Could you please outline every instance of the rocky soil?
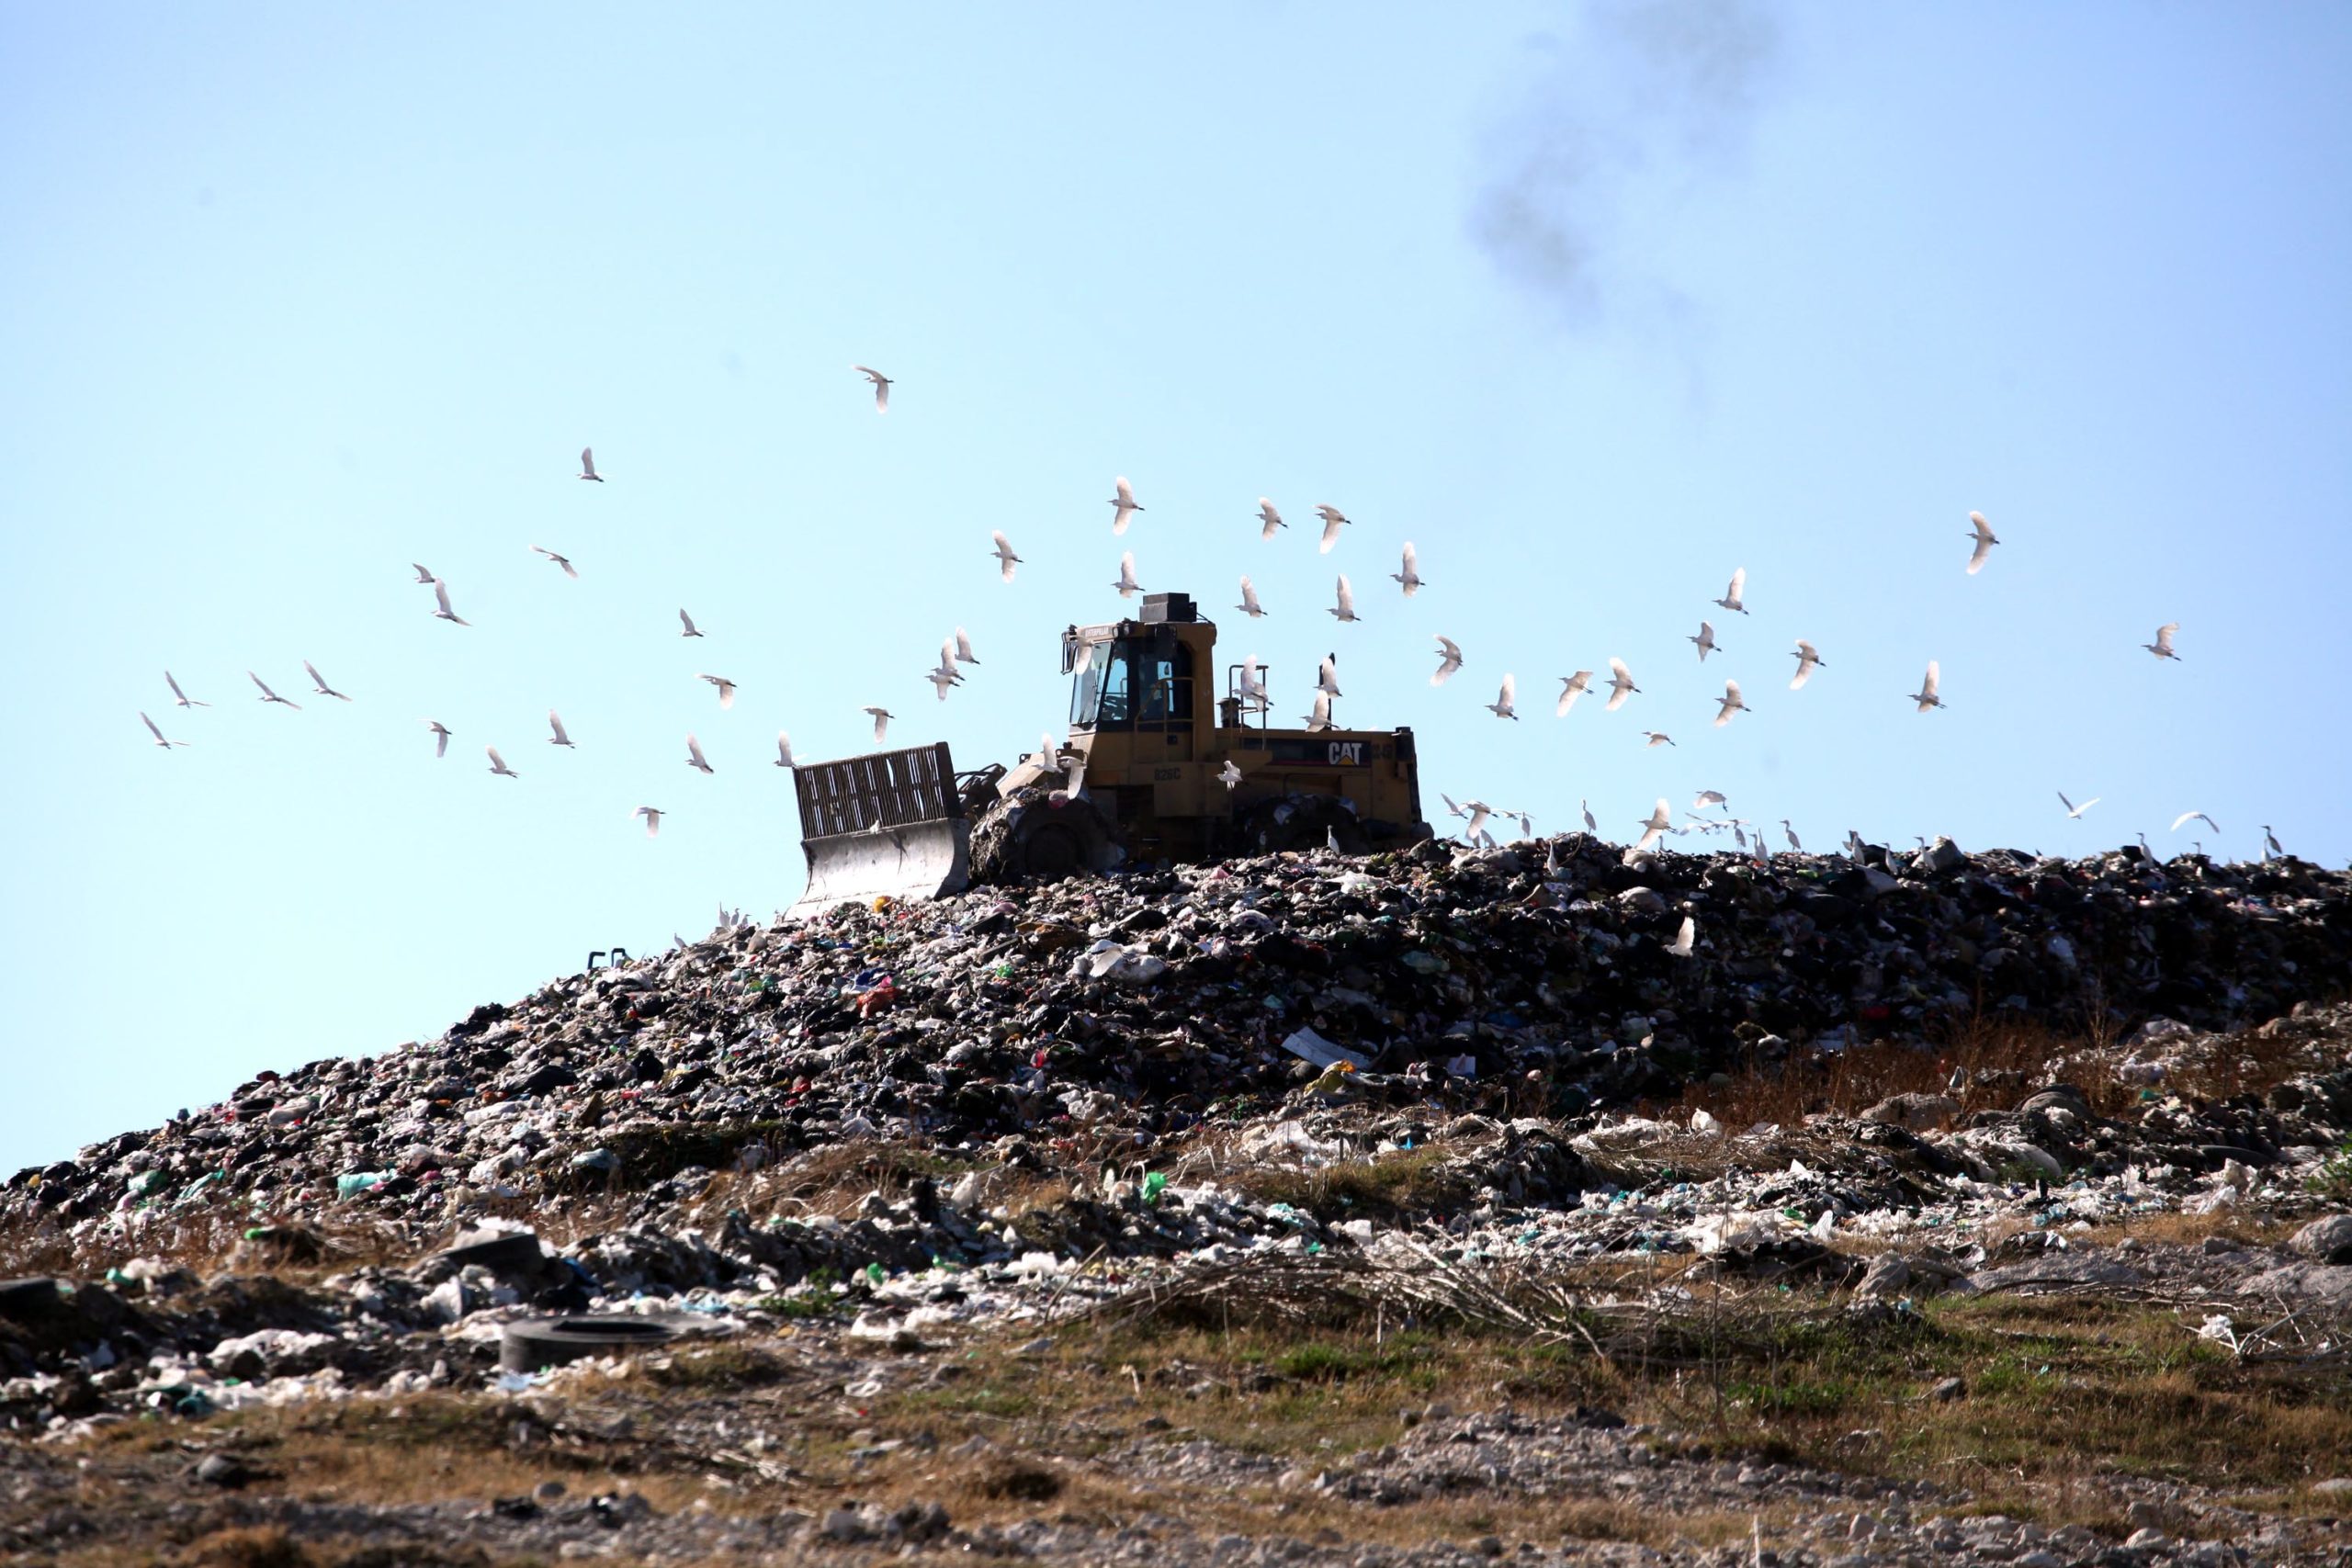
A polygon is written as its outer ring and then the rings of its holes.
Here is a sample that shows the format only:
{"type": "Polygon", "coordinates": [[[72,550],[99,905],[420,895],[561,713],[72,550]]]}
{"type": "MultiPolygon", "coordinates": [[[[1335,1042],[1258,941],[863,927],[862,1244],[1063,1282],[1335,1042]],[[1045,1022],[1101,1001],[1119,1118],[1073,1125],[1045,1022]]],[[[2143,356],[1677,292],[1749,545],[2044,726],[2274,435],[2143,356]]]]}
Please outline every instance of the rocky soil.
{"type": "Polygon", "coordinates": [[[1628,856],[1582,835],[1496,852],[1288,856],[745,927],[481,1008],[436,1041],[260,1074],[218,1103],[9,1179],[0,1206],[0,1548],[32,1562],[254,1563],[854,1561],[950,1552],[1067,1561],[2198,1563],[2352,1561],[2352,876],[2311,866],[1928,852],[1843,857],[1628,856]],[[629,1349],[544,1333],[548,1320],[625,1324],[629,1349]],[[1686,915],[1699,932],[1691,957],[1666,951],[1686,915]]]}

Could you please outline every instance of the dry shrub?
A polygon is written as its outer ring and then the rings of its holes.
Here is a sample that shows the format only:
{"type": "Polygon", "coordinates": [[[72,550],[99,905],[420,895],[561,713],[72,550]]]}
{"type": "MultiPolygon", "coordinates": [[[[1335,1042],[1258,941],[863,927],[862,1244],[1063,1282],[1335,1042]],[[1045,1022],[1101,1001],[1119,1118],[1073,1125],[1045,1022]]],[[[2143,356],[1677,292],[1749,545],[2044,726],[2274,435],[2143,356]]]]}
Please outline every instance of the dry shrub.
{"type": "Polygon", "coordinates": [[[246,1527],[216,1530],[191,1542],[176,1560],[189,1568],[313,1568],[316,1560],[283,1529],[277,1527],[246,1527]]]}

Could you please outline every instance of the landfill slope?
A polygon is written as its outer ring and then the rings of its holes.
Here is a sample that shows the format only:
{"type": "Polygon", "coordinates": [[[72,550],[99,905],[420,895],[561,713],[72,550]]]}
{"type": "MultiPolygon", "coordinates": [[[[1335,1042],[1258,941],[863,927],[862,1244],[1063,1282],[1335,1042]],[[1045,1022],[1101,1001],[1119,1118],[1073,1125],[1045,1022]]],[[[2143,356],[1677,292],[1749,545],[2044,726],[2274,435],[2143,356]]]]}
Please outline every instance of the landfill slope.
{"type": "Polygon", "coordinates": [[[1069,1562],[1878,1561],[2146,1564],[2335,1561],[2352,1541],[2352,876],[2306,864],[1869,850],[1862,857],[1641,854],[1581,835],[1495,851],[1290,854],[748,925],[476,1010],[433,1042],[258,1074],[215,1105],[8,1179],[0,1217],[0,1551],[58,1562],[794,1562],[947,1552],[1069,1562]]]}

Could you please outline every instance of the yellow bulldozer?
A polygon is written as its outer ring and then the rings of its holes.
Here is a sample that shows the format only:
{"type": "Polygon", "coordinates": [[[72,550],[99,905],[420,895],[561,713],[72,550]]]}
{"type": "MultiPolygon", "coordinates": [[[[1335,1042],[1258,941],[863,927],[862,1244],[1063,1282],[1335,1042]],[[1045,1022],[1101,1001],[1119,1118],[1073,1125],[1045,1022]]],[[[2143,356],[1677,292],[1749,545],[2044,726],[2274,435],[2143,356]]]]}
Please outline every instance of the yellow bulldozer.
{"type": "Polygon", "coordinates": [[[1189,594],[1146,595],[1137,619],[1066,629],[1061,639],[1062,672],[1072,679],[1068,738],[1013,765],[957,773],[944,742],[797,766],[795,775],[808,886],[792,913],[806,917],[846,901],[939,897],[970,886],[1105,873],[1122,863],[1191,863],[1335,844],[1347,853],[1407,845],[1432,836],[1421,808],[1413,731],[1341,729],[1322,721],[1328,704],[1295,729],[1270,725],[1272,671],[1234,662],[1218,673],[1215,624],[1200,616],[1189,594]]]}

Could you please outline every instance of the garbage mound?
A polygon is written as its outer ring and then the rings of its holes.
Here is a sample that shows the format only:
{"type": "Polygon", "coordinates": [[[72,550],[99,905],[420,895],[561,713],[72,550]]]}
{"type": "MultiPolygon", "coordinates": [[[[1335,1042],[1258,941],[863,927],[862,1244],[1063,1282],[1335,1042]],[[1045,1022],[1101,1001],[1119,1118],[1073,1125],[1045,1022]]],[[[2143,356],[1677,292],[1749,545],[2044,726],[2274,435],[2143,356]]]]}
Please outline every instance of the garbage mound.
{"type": "Polygon", "coordinates": [[[14,1175],[0,1191],[0,1229],[121,1247],[153,1220],[220,1209],[272,1223],[331,1211],[406,1220],[639,1194],[648,1213],[710,1177],[860,1139],[898,1140],[967,1156],[1041,1145],[1063,1156],[1136,1160],[1204,1122],[1241,1126],[1302,1091],[1371,1106],[1562,1120],[1666,1096],[1722,1069],[1883,1040],[1930,1042],[1961,1021],[2029,1017],[2120,1037],[2154,1016],[2208,1032],[2341,993],[2352,970],[2352,877],[2297,861],[2222,866],[2193,856],[2161,863],[2131,848],[2079,862],[1934,847],[1841,856],[1634,855],[1583,834],[1471,853],[1437,844],[1358,860],[1323,851],[837,910],[807,925],[736,926],[668,953],[563,978],[514,1004],[484,1004],[432,1043],[260,1074],[218,1105],[14,1175]],[[1688,957],[1670,951],[1687,917],[1696,935],[1688,957]]]}

